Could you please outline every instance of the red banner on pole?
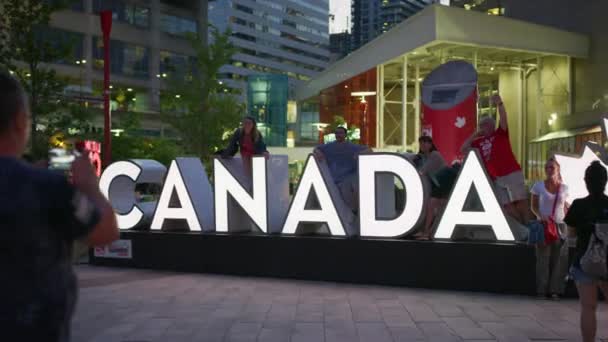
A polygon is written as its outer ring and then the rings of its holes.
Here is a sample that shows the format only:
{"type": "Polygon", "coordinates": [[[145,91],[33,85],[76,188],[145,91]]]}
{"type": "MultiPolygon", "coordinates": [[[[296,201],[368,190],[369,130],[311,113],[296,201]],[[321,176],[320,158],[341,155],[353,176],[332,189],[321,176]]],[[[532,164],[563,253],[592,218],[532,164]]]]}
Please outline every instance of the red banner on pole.
{"type": "Polygon", "coordinates": [[[104,137],[103,152],[102,154],[104,167],[109,165],[111,162],[111,122],[110,99],[110,38],[112,23],[112,11],[100,11],[100,17],[101,27],[103,36],[104,56],[104,89],[103,93],[104,103],[104,137]]]}

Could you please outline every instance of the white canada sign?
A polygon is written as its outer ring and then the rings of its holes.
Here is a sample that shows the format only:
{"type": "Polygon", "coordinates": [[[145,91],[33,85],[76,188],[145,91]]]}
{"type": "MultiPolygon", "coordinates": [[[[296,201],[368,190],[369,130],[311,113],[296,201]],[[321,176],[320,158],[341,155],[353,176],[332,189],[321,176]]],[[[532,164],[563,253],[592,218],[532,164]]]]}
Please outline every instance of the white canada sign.
{"type": "MultiPolygon", "coordinates": [[[[190,231],[223,232],[250,231],[255,225],[262,233],[299,234],[302,230],[298,228],[303,224],[316,224],[327,228],[329,234],[334,236],[399,237],[408,233],[420,222],[423,210],[425,192],[421,177],[411,162],[400,154],[374,153],[359,156],[359,217],[355,217],[342,200],[325,164],[309,156],[295,194],[290,202],[288,188],[288,168],[286,156],[273,156],[267,161],[262,157],[253,157],[251,176],[244,175],[239,159],[215,159],[213,187],[201,162],[195,158],[178,158],[172,162],[168,170],[158,162],[149,160],[133,160],[117,162],[106,168],[100,179],[101,192],[113,203],[120,229],[127,230],[141,224],[147,217],[151,218],[150,230],[167,230],[167,222],[178,220],[185,223],[190,231]],[[385,191],[386,185],[379,184],[387,175],[392,189],[395,177],[401,180],[406,194],[405,207],[387,217],[384,203],[394,203],[394,191],[385,191]],[[158,202],[138,203],[135,198],[135,186],[144,183],[155,183],[163,186],[158,202]],[[316,198],[315,205],[310,205],[311,198],[316,198]]],[[[438,226],[435,238],[450,239],[457,225],[478,226],[490,226],[498,240],[513,241],[514,237],[495,195],[489,179],[476,152],[471,151],[466,158],[438,226]],[[465,201],[474,186],[483,206],[483,211],[464,211],[465,201]]]]}

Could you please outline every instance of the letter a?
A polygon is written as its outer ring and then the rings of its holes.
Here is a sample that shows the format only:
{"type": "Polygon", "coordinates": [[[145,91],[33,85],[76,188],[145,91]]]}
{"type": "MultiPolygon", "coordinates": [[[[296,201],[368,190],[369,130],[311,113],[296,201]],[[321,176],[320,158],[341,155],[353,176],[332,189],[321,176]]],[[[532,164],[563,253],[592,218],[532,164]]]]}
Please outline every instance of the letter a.
{"type": "Polygon", "coordinates": [[[190,231],[201,231],[201,225],[183,177],[177,162],[173,160],[167,174],[166,178],[151,225],[151,230],[161,230],[165,219],[186,219],[190,231]],[[174,190],[179,200],[181,207],[177,208],[170,207],[170,199],[174,190]]]}
{"type": "MultiPolygon", "coordinates": [[[[359,171],[360,223],[362,237],[397,237],[405,234],[414,227],[419,220],[424,205],[424,192],[421,178],[414,166],[404,157],[398,154],[380,153],[380,154],[359,155],[359,171]],[[400,178],[404,185],[407,196],[404,210],[397,217],[390,219],[377,219],[377,211],[379,204],[376,195],[376,175],[385,173],[400,178]]],[[[390,184],[394,189],[394,179],[390,177],[390,184]]]]}
{"type": "Polygon", "coordinates": [[[450,239],[456,225],[489,225],[493,230],[498,240],[509,241],[513,241],[514,237],[488,178],[480,161],[479,154],[475,151],[470,151],[466,159],[447,204],[434,238],[450,239]],[[468,195],[474,185],[484,209],[484,211],[464,211],[463,208],[468,195]]]}
{"type": "Polygon", "coordinates": [[[345,236],[346,234],[344,226],[338,213],[327,186],[316,161],[312,155],[308,157],[307,162],[283,228],[283,233],[288,234],[295,234],[299,223],[303,222],[326,223],[332,236],[345,236]],[[321,208],[320,210],[312,209],[305,209],[307,200],[312,190],[314,190],[321,208]]]}

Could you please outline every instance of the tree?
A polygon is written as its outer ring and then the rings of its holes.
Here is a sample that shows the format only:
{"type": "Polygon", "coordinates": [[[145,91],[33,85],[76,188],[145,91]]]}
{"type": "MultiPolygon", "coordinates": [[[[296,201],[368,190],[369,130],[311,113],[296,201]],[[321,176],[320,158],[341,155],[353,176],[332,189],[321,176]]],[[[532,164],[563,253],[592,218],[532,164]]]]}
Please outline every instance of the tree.
{"type": "Polygon", "coordinates": [[[334,133],[337,127],[347,127],[347,140],[348,140],[354,143],[359,143],[360,141],[359,136],[356,131],[359,128],[355,125],[348,125],[344,117],[338,115],[334,115],[333,122],[324,128],[324,133],[325,135],[334,133]]]}
{"type": "Polygon", "coordinates": [[[206,46],[198,35],[188,37],[195,53],[194,61],[184,70],[177,70],[168,76],[165,89],[161,93],[161,116],[164,121],[171,125],[181,138],[183,145],[187,152],[206,160],[223,144],[226,137],[226,132],[237,127],[240,118],[245,109],[235,96],[239,94],[234,90],[230,90],[217,80],[221,67],[229,63],[233,54],[237,51],[230,41],[230,31],[220,33],[217,29],[210,27],[212,43],[206,46]]]}
{"type": "Polygon", "coordinates": [[[36,129],[41,120],[47,125],[57,125],[66,122],[65,114],[70,116],[72,110],[82,113],[76,109],[67,108],[66,101],[62,99],[61,94],[66,84],[66,80],[58,76],[54,70],[50,68],[47,64],[67,59],[71,54],[72,43],[56,39],[47,35],[52,31],[48,29],[51,13],[65,7],[70,1],[12,0],[2,0],[0,6],[0,69],[8,70],[19,79],[30,97],[30,102],[32,118],[32,154],[42,153],[36,149],[41,149],[46,153],[46,146],[36,146],[45,140],[36,136],[36,129]],[[60,117],[51,118],[55,114],[60,117]]]}

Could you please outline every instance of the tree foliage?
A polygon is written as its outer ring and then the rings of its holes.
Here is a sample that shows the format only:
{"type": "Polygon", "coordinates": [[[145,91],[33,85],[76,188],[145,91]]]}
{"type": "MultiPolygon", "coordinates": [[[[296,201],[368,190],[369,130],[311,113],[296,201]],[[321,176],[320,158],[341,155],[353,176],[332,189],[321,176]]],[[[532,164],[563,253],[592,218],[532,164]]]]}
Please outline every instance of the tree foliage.
{"type": "Polygon", "coordinates": [[[183,149],[179,143],[173,140],[161,138],[155,138],[141,137],[126,135],[122,135],[117,137],[113,137],[112,144],[112,161],[116,161],[132,159],[150,159],[155,160],[169,167],[170,162],[177,157],[183,154],[183,149]]]}
{"type": "Polygon", "coordinates": [[[212,42],[206,47],[198,35],[188,37],[195,53],[194,62],[183,70],[176,70],[168,76],[161,94],[161,116],[165,122],[169,123],[180,137],[187,152],[206,160],[224,143],[225,133],[237,127],[240,118],[244,110],[243,106],[235,96],[239,93],[230,90],[218,81],[217,77],[223,65],[229,64],[232,56],[237,50],[229,40],[230,32],[220,33],[217,29],[210,27],[212,42]]]}
{"type": "Polygon", "coordinates": [[[82,107],[75,107],[60,95],[68,82],[60,76],[48,64],[67,59],[71,54],[74,43],[55,39],[48,36],[50,19],[53,12],[65,8],[70,1],[52,0],[1,0],[0,5],[0,62],[0,69],[9,70],[22,84],[29,95],[32,115],[32,144],[33,154],[46,153],[46,147],[45,138],[53,134],[58,130],[85,124],[88,119],[88,115],[82,107]],[[48,128],[43,137],[36,137],[36,128],[40,123],[48,128]]]}

